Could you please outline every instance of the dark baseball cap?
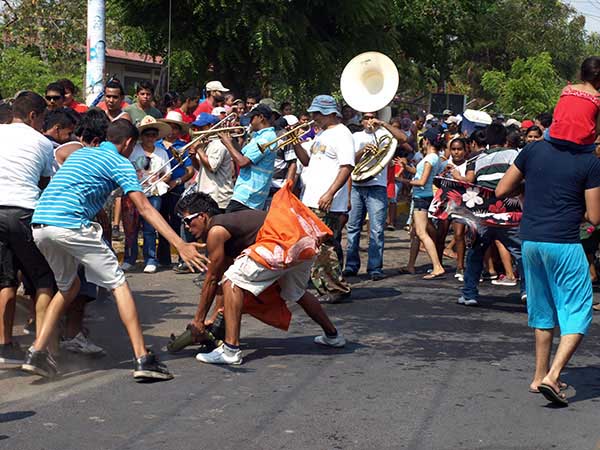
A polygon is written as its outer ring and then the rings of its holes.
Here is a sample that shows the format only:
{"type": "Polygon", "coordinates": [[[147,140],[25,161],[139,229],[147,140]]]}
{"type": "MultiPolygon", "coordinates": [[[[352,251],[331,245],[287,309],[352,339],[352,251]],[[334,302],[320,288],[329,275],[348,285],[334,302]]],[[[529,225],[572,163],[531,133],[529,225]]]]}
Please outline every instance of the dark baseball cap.
{"type": "Polygon", "coordinates": [[[248,117],[251,118],[257,115],[261,115],[267,119],[270,119],[273,113],[273,112],[269,106],[265,105],[266,104],[258,103],[253,109],[248,112],[248,117]]]}

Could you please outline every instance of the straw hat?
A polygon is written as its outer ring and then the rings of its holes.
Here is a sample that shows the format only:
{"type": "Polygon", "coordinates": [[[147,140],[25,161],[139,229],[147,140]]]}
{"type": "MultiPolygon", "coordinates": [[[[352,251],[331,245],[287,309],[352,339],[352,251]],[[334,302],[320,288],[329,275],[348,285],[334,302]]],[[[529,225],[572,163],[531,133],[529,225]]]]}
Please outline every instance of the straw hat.
{"type": "Polygon", "coordinates": [[[169,111],[164,119],[159,119],[160,122],[172,123],[178,125],[181,129],[183,134],[188,134],[190,126],[188,123],[184,122],[181,113],[174,111],[169,111]]]}
{"type": "Polygon", "coordinates": [[[171,133],[171,127],[166,123],[157,121],[153,116],[147,115],[142,119],[137,127],[141,135],[145,130],[152,129],[156,129],[158,132],[158,137],[159,139],[163,138],[167,136],[171,133]]]}

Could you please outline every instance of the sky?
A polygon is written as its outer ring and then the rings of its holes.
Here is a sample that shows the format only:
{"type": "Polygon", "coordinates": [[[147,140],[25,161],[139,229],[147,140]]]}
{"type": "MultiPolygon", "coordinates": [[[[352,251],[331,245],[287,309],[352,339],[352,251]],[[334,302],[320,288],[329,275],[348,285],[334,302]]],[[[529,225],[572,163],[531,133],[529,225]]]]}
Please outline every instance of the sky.
{"type": "Polygon", "coordinates": [[[600,32],[600,0],[565,0],[564,3],[571,5],[586,17],[586,29],[591,32],[600,32]]]}

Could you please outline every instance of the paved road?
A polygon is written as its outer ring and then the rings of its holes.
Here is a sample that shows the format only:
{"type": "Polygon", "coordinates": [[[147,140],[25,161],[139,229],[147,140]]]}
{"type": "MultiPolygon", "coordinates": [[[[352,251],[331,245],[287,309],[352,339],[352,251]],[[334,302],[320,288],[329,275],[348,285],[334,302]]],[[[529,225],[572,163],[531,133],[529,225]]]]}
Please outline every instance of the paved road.
{"type": "MultiPolygon", "coordinates": [[[[130,348],[112,302],[97,302],[91,306],[89,326],[96,341],[110,351],[107,357],[96,361],[74,356],[62,360],[63,377],[51,384],[13,370],[0,371],[0,448],[24,450],[115,449],[172,450],[203,449],[445,449],[530,449],[584,450],[600,448],[598,422],[600,402],[600,329],[596,319],[590,334],[564,376],[572,405],[567,409],[554,409],[541,396],[527,393],[533,362],[533,340],[516,290],[484,286],[485,299],[477,309],[455,305],[458,285],[452,278],[427,283],[418,276],[394,275],[393,270],[405,257],[408,243],[404,231],[389,234],[385,259],[388,278],[377,283],[357,276],[351,302],[326,307],[351,343],[343,350],[322,349],[311,342],[318,329],[294,306],[292,327],[287,334],[245,318],[243,326],[244,365],[233,368],[209,366],[195,362],[193,349],[175,357],[163,355],[176,376],[171,382],[140,385],[131,380],[130,348]]],[[[194,309],[199,289],[191,283],[192,276],[163,272],[155,275],[134,274],[129,278],[136,295],[147,339],[156,350],[165,346],[169,333],[182,330],[194,309]]]]}

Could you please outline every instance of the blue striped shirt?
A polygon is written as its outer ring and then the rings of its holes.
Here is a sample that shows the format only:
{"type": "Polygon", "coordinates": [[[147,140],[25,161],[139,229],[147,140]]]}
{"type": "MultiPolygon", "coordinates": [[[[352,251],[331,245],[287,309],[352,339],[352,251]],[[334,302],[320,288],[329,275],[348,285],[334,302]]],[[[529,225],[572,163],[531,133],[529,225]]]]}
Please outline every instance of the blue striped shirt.
{"type": "Polygon", "coordinates": [[[274,169],[274,164],[277,152],[271,151],[273,145],[263,153],[259,150],[258,145],[267,143],[275,139],[276,135],[273,127],[268,127],[256,132],[253,138],[247,145],[242,148],[242,154],[252,161],[252,164],[240,169],[240,172],[235,184],[232,199],[237,201],[253,209],[262,209],[268,196],[274,169]]]}
{"type": "Polygon", "coordinates": [[[94,217],[100,210],[113,190],[120,186],[125,194],[135,191],[142,191],[133,165],[126,157],[121,155],[113,143],[105,142],[98,147],[86,147],[76,151],[69,157],[58,171],[42,194],[32,217],[32,223],[48,225],[71,229],[78,229],[84,226],[88,226],[94,217]]]}

